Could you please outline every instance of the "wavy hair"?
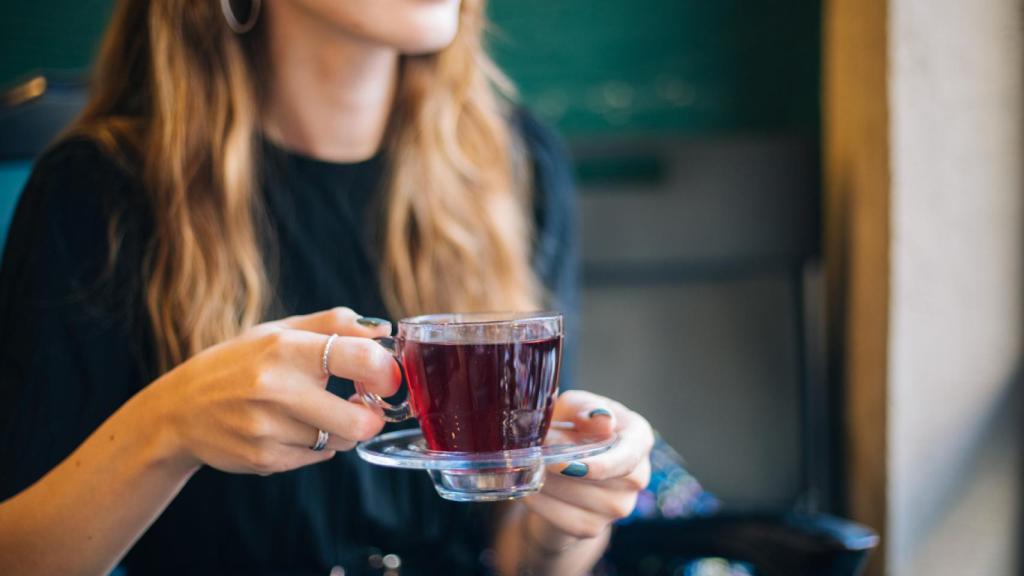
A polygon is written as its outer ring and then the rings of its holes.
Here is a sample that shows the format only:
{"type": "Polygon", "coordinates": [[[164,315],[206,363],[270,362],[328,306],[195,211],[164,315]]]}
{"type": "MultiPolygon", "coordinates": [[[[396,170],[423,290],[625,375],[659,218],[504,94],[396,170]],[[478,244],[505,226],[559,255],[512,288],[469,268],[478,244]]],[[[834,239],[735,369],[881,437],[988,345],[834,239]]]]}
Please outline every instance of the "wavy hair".
{"type": "MultiPolygon", "coordinates": [[[[128,152],[137,160],[155,226],[144,252],[144,299],[161,372],[263,320],[274,298],[267,269],[257,169],[266,64],[265,36],[260,25],[243,37],[230,32],[215,1],[178,0],[120,0],[101,46],[91,99],[72,132],[92,137],[124,159],[128,152]]],[[[481,43],[485,24],[483,0],[462,0],[458,33],[450,46],[433,55],[401,57],[398,88],[385,141],[389,162],[379,223],[381,251],[380,281],[389,312],[396,316],[442,311],[518,310],[535,308],[541,291],[529,263],[531,230],[526,168],[520,143],[509,127],[505,95],[511,94],[511,85],[489,59],[481,43]]],[[[111,264],[117,260],[118,222],[111,217],[111,264]]]]}

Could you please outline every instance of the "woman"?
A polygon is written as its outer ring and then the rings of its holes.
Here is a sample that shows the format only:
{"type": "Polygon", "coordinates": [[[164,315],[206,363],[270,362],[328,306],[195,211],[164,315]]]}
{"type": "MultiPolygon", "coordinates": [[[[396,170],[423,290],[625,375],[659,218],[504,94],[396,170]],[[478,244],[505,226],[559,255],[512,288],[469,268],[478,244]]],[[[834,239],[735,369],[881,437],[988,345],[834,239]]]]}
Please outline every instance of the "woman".
{"type": "Polygon", "coordinates": [[[573,391],[559,397],[555,415],[602,434],[617,429],[622,442],[602,456],[553,468],[542,492],[509,506],[472,506],[439,500],[425,474],[371,467],[349,451],[385,425],[378,415],[351,398],[351,378],[386,396],[398,387],[392,360],[371,338],[389,333],[390,324],[374,317],[456,310],[525,309],[571,301],[573,286],[571,191],[566,162],[550,136],[525,114],[509,111],[493,90],[506,84],[481,50],[481,0],[283,0],[261,3],[123,0],[117,7],[99,59],[93,98],[71,132],[39,161],[17,211],[0,274],[0,362],[4,380],[1,489],[0,573],[102,573],[122,561],[130,573],[326,573],[338,565],[351,575],[379,567],[382,553],[401,556],[405,574],[480,570],[489,556],[501,572],[584,573],[604,550],[610,523],[628,513],[647,478],[651,431],[644,419],[606,398],[573,391]],[[321,360],[328,334],[341,334],[324,363],[334,378],[325,391],[321,360]]]}

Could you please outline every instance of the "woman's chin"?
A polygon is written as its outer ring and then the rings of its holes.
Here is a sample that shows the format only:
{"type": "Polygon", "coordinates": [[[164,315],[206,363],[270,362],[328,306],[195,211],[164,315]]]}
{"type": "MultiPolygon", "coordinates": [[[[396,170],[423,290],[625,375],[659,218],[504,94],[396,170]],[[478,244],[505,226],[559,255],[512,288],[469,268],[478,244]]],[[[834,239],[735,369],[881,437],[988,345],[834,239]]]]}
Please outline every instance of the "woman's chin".
{"type": "Polygon", "coordinates": [[[458,25],[457,13],[450,18],[419,18],[404,22],[402,26],[396,26],[387,32],[388,42],[404,55],[420,55],[438,52],[448,47],[453,41],[457,34],[459,25],[458,25]]]}
{"type": "Polygon", "coordinates": [[[412,39],[406,38],[396,47],[402,54],[412,56],[432,54],[442,51],[452,43],[455,37],[454,30],[451,34],[443,35],[434,34],[412,39]]]}
{"type": "Polygon", "coordinates": [[[448,47],[453,41],[459,29],[459,2],[436,0],[403,0],[415,6],[406,6],[404,11],[397,10],[393,12],[393,19],[385,32],[391,41],[390,43],[403,54],[416,55],[435,53],[448,47]]]}

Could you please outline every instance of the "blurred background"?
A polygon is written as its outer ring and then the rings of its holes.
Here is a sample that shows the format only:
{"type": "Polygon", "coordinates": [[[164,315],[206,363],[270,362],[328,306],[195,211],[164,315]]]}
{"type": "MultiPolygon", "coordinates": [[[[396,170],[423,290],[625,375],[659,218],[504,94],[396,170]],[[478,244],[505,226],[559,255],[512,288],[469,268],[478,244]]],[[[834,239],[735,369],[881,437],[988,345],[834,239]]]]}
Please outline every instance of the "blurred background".
{"type": "MultiPolygon", "coordinates": [[[[772,519],[764,529],[781,535],[798,518],[853,518],[883,536],[868,568],[874,574],[1017,574],[1020,570],[1021,465],[1020,375],[1024,242],[1021,2],[1014,0],[792,0],[785,2],[677,0],[528,1],[490,0],[492,51],[519,88],[522,101],[563,135],[573,157],[580,189],[584,299],[573,327],[580,346],[579,385],[619,399],[648,417],[730,519],[772,519]]],[[[41,73],[49,78],[57,108],[73,115],[76,100],[60,101],[60,79],[80,77],[87,69],[112,5],[110,0],[5,2],[0,13],[0,85],[11,88],[41,73]]],[[[0,228],[3,232],[31,160],[0,144],[0,228]]],[[[838,524],[810,531],[841,548],[857,545],[838,524]]],[[[670,566],[647,564],[646,573],[671,573],[670,566]]],[[[16,122],[8,108],[0,122],[16,122]]]]}

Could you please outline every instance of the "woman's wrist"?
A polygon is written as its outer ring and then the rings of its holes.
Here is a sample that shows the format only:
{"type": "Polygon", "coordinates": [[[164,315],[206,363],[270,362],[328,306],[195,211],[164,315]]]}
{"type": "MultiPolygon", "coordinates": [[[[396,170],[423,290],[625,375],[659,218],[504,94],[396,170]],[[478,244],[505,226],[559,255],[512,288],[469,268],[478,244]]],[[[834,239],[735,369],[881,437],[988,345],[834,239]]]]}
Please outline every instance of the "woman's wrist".
{"type": "Polygon", "coordinates": [[[145,443],[147,461],[154,467],[163,468],[190,475],[201,466],[202,462],[194,456],[180,430],[179,417],[177,413],[178,406],[174,406],[161,392],[164,379],[160,378],[126,403],[124,408],[129,409],[132,427],[140,431],[145,443]]]}
{"type": "Polygon", "coordinates": [[[542,517],[524,507],[520,523],[521,534],[525,544],[543,556],[553,556],[561,554],[578,545],[583,540],[562,531],[542,517]]]}
{"type": "Polygon", "coordinates": [[[521,514],[520,523],[521,536],[525,544],[534,550],[541,556],[557,556],[588,545],[600,542],[605,543],[609,536],[611,529],[611,524],[594,537],[578,537],[564,531],[540,515],[524,507],[521,514]]]}

